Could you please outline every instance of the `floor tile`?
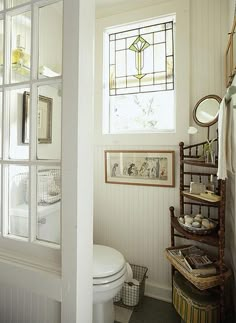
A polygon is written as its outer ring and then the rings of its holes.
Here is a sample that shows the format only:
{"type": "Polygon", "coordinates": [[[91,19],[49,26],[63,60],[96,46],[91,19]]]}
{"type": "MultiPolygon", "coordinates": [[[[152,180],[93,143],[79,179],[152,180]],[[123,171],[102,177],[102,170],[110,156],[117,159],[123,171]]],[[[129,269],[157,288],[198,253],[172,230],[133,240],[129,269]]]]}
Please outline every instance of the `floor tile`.
{"type": "Polygon", "coordinates": [[[140,304],[136,310],[134,310],[130,320],[129,323],[180,323],[181,321],[180,317],[175,310],[172,304],[154,299],[149,297],[144,297],[142,304],[140,304]]]}
{"type": "Polygon", "coordinates": [[[119,306],[115,306],[115,321],[119,322],[120,323],[129,323],[130,318],[132,314],[132,310],[127,309],[119,306]]]}

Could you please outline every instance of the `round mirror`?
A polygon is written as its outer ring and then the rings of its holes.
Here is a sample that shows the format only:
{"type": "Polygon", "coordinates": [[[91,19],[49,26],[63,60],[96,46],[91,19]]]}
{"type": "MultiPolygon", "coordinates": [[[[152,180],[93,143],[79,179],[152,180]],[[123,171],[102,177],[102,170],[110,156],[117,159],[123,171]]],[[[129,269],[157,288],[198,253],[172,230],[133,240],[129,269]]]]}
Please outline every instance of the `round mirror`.
{"type": "Polygon", "coordinates": [[[215,95],[208,95],[199,100],[195,106],[193,112],[193,118],[196,123],[200,126],[204,127],[208,127],[212,125],[217,122],[218,118],[218,114],[220,105],[221,99],[219,96],[215,95]]]}

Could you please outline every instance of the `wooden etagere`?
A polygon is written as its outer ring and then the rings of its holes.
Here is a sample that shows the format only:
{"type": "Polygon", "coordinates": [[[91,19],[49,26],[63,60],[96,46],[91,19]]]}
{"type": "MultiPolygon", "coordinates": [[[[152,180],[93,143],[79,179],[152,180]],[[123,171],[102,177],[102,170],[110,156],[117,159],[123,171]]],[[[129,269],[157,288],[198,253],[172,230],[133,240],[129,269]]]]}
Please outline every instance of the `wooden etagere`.
{"type": "MultiPolygon", "coordinates": [[[[183,229],[179,223],[173,206],[170,207],[171,225],[171,247],[176,247],[176,239],[180,238],[194,241],[217,248],[219,270],[219,274],[215,278],[217,283],[215,285],[219,289],[220,297],[220,322],[224,322],[224,311],[225,313],[224,298],[225,280],[230,276],[228,269],[226,275],[224,260],[225,236],[225,181],[221,180],[217,180],[216,172],[218,167],[217,162],[217,156],[215,164],[205,163],[202,159],[205,141],[197,144],[186,146],[185,147],[182,141],[179,145],[180,147],[180,204],[179,215],[189,214],[192,215],[200,213],[205,217],[215,220],[218,224],[217,229],[208,235],[202,235],[194,234],[183,229]],[[206,198],[202,198],[200,195],[190,194],[190,182],[207,183],[210,179],[211,174],[215,178],[215,193],[220,197],[220,201],[213,201],[206,198]]],[[[171,262],[172,266],[172,277],[175,270],[182,271],[174,262],[171,262]]],[[[192,283],[194,282],[194,277],[188,274],[183,276],[192,283]]],[[[206,285],[206,289],[212,287],[208,287],[207,282],[209,278],[205,278],[206,285]]],[[[201,278],[201,286],[204,286],[204,278],[201,278]]],[[[179,239],[178,244],[182,241],[179,239]]]]}

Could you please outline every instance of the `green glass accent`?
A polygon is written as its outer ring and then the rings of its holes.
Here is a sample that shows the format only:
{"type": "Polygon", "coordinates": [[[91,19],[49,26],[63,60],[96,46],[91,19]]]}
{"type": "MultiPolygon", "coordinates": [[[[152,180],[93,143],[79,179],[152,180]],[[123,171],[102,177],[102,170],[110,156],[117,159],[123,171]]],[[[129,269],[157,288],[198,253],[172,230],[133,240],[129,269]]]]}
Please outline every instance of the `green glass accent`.
{"type": "Polygon", "coordinates": [[[129,49],[135,52],[136,53],[135,58],[136,63],[136,67],[138,74],[134,76],[139,79],[140,79],[146,75],[144,74],[142,74],[143,64],[144,64],[143,59],[143,51],[151,45],[143,38],[144,37],[138,36],[134,42],[130,45],[129,49]]]}

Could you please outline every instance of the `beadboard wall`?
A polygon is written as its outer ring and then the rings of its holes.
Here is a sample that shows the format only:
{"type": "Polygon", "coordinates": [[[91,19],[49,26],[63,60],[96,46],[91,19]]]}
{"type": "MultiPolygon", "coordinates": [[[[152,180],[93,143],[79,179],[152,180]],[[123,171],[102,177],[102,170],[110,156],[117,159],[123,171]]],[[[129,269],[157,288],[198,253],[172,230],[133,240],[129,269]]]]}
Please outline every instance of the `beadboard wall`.
{"type": "Polygon", "coordinates": [[[5,323],[60,323],[60,303],[56,301],[41,296],[28,290],[21,288],[14,287],[1,282],[0,295],[0,322],[5,323]]]}
{"type": "MultiPolygon", "coordinates": [[[[170,267],[163,254],[165,248],[170,245],[170,231],[169,206],[174,205],[178,212],[179,203],[179,163],[178,146],[140,146],[138,142],[134,146],[98,145],[94,147],[95,160],[94,207],[94,242],[111,246],[121,251],[129,262],[147,266],[149,270],[146,285],[146,294],[161,299],[170,301],[171,297],[170,272],[170,267]],[[176,151],[176,188],[151,187],[128,185],[104,184],[104,153],[105,149],[168,149],[176,151]]],[[[225,93],[224,82],[224,65],[223,58],[227,40],[228,11],[227,2],[223,0],[190,0],[190,100],[189,105],[190,117],[195,103],[202,97],[208,94],[217,94],[221,96],[225,93]]],[[[199,133],[194,140],[206,139],[206,133],[203,129],[199,129],[199,133]]],[[[188,124],[193,124],[191,116],[188,124]]],[[[185,93],[178,93],[178,95],[185,95],[185,93]]]]}

